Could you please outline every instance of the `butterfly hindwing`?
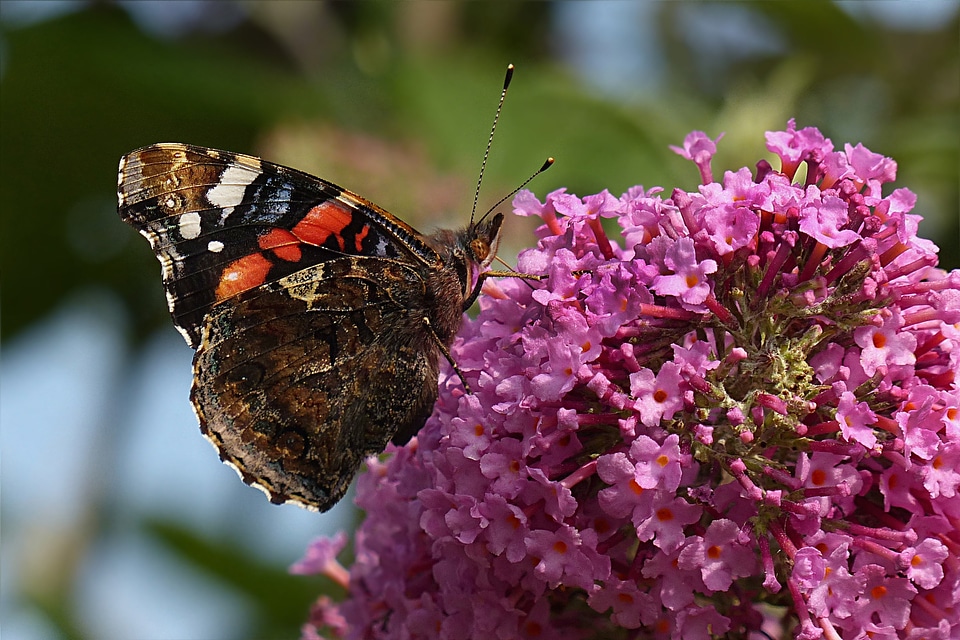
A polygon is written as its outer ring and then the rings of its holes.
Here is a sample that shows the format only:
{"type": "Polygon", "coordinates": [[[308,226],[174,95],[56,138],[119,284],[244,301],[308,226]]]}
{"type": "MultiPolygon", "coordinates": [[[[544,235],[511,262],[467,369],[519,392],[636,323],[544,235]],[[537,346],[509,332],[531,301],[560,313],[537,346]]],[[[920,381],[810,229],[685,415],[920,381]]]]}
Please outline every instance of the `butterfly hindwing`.
{"type": "Polygon", "coordinates": [[[273,502],[294,502],[326,510],[341,498],[364,456],[380,453],[394,433],[381,427],[387,423],[408,431],[419,428],[436,399],[438,352],[416,310],[422,308],[425,291],[416,273],[394,260],[342,258],[314,266],[238,296],[229,304],[217,306],[210,315],[194,363],[195,380],[191,396],[204,433],[217,447],[223,460],[236,467],[245,481],[265,490],[273,502]]]}

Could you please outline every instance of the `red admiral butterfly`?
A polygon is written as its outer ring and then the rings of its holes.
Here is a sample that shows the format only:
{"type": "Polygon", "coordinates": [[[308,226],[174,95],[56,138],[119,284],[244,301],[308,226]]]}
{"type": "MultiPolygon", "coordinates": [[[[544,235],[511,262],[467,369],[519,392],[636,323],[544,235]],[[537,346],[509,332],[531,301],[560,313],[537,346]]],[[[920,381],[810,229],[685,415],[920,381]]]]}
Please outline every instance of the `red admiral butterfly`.
{"type": "Polygon", "coordinates": [[[173,321],[195,353],[191,397],[202,431],[245,482],[263,490],[274,504],[292,502],[311,509],[328,510],[342,497],[365,456],[380,453],[389,441],[404,444],[425,422],[437,397],[439,365],[461,324],[463,312],[474,302],[497,250],[503,217],[500,213],[456,231],[442,230],[425,236],[371,201],[322,179],[250,156],[177,143],[161,143],[138,149],[121,158],[118,179],[119,215],[148,239],[162,266],[162,278],[173,321]]]}

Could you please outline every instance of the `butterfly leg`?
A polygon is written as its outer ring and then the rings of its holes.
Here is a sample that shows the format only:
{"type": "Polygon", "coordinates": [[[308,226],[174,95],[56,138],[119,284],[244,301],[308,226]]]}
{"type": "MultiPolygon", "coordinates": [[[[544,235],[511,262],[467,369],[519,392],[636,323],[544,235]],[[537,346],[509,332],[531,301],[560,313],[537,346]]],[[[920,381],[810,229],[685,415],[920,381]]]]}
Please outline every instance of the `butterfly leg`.
{"type": "MultiPolygon", "coordinates": [[[[529,274],[513,271],[487,271],[480,274],[477,282],[470,296],[464,300],[463,308],[464,312],[476,301],[485,280],[490,277],[512,277],[527,280],[541,281],[547,277],[546,275],[529,274]]],[[[423,321],[427,326],[429,334],[460,379],[466,392],[470,394],[471,390],[462,372],[450,354],[448,346],[441,339],[433,328],[428,318],[424,316],[423,321]]]]}
{"type": "Polygon", "coordinates": [[[472,393],[463,373],[454,360],[451,355],[448,347],[437,334],[430,322],[429,318],[424,317],[423,320],[428,329],[428,333],[432,338],[440,351],[449,363],[454,371],[460,379],[467,394],[472,393]]]}

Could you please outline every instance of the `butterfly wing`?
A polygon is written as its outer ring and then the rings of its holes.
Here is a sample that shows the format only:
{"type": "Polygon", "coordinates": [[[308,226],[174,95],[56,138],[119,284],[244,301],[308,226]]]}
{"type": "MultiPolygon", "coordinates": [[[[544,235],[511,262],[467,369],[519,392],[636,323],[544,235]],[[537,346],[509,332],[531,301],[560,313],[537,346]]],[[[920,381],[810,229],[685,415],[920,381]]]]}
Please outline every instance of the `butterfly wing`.
{"type": "Polygon", "coordinates": [[[413,228],[376,205],[336,185],[297,170],[266,162],[256,157],[177,143],[162,143],[138,149],[121,158],[118,179],[119,216],[147,238],[160,261],[168,305],[176,325],[191,347],[199,346],[204,319],[214,305],[240,293],[291,274],[307,266],[348,255],[399,259],[438,269],[441,260],[413,228]]]}
{"type": "Polygon", "coordinates": [[[380,453],[397,431],[418,430],[431,410],[437,395],[438,352],[422,321],[423,282],[417,273],[396,260],[343,258],[313,266],[245,293],[226,304],[218,305],[210,315],[194,363],[195,378],[191,396],[203,431],[220,451],[221,459],[235,467],[245,482],[263,489],[274,503],[292,502],[324,511],[341,499],[364,456],[380,453]]]}
{"type": "Polygon", "coordinates": [[[159,144],[134,151],[121,159],[118,186],[120,216],[147,238],[161,262],[164,286],[173,320],[191,347],[196,348],[192,398],[203,432],[246,482],[263,489],[274,503],[292,502],[325,511],[343,495],[364,456],[380,452],[395,433],[416,431],[436,398],[438,349],[422,310],[439,302],[428,296],[424,275],[443,269],[443,261],[413,228],[363,198],[318,178],[250,156],[180,144],[159,144]]]}

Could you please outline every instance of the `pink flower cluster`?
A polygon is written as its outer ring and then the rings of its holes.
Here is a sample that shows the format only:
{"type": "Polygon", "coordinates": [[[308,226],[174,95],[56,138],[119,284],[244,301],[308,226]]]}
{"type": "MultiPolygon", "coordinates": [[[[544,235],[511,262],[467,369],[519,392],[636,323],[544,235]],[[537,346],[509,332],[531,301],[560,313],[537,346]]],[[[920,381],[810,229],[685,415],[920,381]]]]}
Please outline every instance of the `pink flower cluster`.
{"type": "Polygon", "coordinates": [[[937,270],[936,246],[916,236],[915,195],[903,188],[883,194],[880,186],[895,179],[896,163],[859,145],[837,150],[815,127],[797,130],[792,120],[785,131],[767,133],[767,148],[781,160],[779,171],[764,160],[712,181],[715,141],[696,131],[677,152],[695,162],[704,184],[695,192],[633,188],[618,198],[606,192],[582,198],[556,190],[542,203],[527,191],[515,197],[515,213],[542,218],[537,247],[520,255],[518,271],[548,276],[540,283],[508,278],[486,286],[478,318],[466,323],[451,352],[474,392],[467,396],[455,374],[442,379],[440,401],[419,436],[360,475],[356,503],[368,513],[354,540],[355,560],[347,573],[334,559],[347,540],[320,540],[297,570],[326,573],[348,588],[344,602],[321,599],[305,629],[305,637],[390,638],[761,638],[956,638],[960,633],[960,273],[937,270]],[[609,238],[601,219],[617,222],[622,237],[609,238]]]}

